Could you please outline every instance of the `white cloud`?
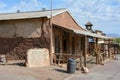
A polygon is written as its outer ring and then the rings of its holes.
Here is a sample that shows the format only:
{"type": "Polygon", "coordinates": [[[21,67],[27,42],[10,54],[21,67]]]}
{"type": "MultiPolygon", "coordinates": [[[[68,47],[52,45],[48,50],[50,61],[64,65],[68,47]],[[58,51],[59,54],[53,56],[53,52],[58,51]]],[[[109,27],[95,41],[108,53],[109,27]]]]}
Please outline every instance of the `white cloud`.
{"type": "Polygon", "coordinates": [[[20,2],[15,4],[16,5],[13,5],[10,7],[1,11],[0,10],[1,13],[5,13],[8,12],[6,13],[12,12],[16,12],[18,10],[23,11],[21,12],[26,11],[33,11],[40,10],[45,7],[47,6],[38,0],[21,0],[20,2]]]}
{"type": "Polygon", "coordinates": [[[30,11],[39,9],[44,6],[46,5],[44,5],[40,2],[37,0],[29,0],[29,2],[28,2],[24,0],[21,1],[21,2],[13,7],[15,9],[19,9],[23,11],[30,11]]]}
{"type": "MultiPolygon", "coordinates": [[[[70,10],[70,11],[75,18],[80,24],[80,25],[84,26],[84,24],[88,21],[92,22],[94,25],[99,27],[102,26],[111,26],[115,24],[118,24],[115,26],[117,26],[120,21],[120,0],[53,0],[53,8],[61,8],[65,7],[70,10]]],[[[42,0],[20,0],[20,2],[15,4],[8,8],[3,10],[3,9],[0,10],[0,12],[16,12],[17,10],[24,11],[30,11],[39,10],[43,8],[51,9],[50,8],[50,0],[44,0],[46,1],[42,0]]],[[[0,3],[0,8],[3,8],[6,7],[6,4],[4,4],[0,3]]]]}
{"type": "Polygon", "coordinates": [[[62,0],[68,5],[65,7],[69,8],[72,14],[77,14],[73,16],[78,16],[80,17],[76,17],[79,21],[81,24],[81,20],[87,20],[85,21],[90,20],[91,22],[95,22],[99,24],[99,22],[103,22],[103,23],[111,21],[116,21],[120,20],[120,9],[119,11],[120,7],[120,0],[62,0]],[[88,19],[83,19],[86,18],[88,19]]]}
{"type": "Polygon", "coordinates": [[[94,29],[98,29],[101,30],[106,33],[106,32],[113,33],[111,32],[115,32],[119,34],[120,34],[119,32],[120,28],[119,26],[120,24],[120,0],[63,0],[64,3],[66,3],[66,6],[71,12],[74,16],[77,21],[78,21],[81,26],[85,28],[84,24],[89,21],[93,23],[94,26],[93,27],[94,29]]]}

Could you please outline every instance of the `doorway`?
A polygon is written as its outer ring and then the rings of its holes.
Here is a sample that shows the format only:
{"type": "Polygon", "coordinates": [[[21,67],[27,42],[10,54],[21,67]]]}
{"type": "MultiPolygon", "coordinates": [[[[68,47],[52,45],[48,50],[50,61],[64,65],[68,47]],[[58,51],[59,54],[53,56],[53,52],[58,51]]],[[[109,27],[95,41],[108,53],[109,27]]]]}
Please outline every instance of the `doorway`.
{"type": "Polygon", "coordinates": [[[60,41],[59,36],[56,36],[55,39],[55,52],[56,54],[60,53],[60,41]]]}
{"type": "Polygon", "coordinates": [[[69,50],[69,43],[68,45],[69,41],[69,33],[65,32],[63,32],[63,46],[62,44],[63,49],[63,53],[67,53],[69,50]]]}

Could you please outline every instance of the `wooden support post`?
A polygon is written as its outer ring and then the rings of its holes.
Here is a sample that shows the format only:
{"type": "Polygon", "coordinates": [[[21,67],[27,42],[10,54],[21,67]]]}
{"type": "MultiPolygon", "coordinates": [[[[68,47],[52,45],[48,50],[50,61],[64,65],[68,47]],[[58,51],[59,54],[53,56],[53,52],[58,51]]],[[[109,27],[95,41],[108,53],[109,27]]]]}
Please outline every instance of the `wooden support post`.
{"type": "Polygon", "coordinates": [[[110,38],[108,41],[108,52],[109,56],[108,54],[109,58],[111,57],[110,54],[110,38]]]}
{"type": "Polygon", "coordinates": [[[103,62],[105,59],[106,49],[106,45],[105,40],[104,38],[104,44],[103,49],[104,47],[103,58],[103,62]]]}
{"type": "Polygon", "coordinates": [[[97,61],[98,63],[97,58],[97,48],[96,44],[97,46],[96,42],[96,38],[95,37],[95,41],[94,45],[95,43],[95,47],[96,59],[96,64],[98,64],[97,61]]]}
{"type": "Polygon", "coordinates": [[[69,36],[69,41],[70,39],[69,44],[70,44],[69,46],[70,50],[69,48],[69,53],[72,54],[72,33],[70,33],[69,36]]]}
{"type": "Polygon", "coordinates": [[[82,43],[83,45],[82,38],[81,36],[80,38],[80,66],[82,69],[82,58],[83,52],[83,48],[82,43]]]}
{"type": "Polygon", "coordinates": [[[81,50],[80,55],[80,66],[82,69],[82,58],[83,52],[81,50]]]}
{"type": "MultiPolygon", "coordinates": [[[[115,45],[113,45],[114,49],[114,53],[111,55],[115,56],[116,54],[115,48],[116,50],[115,45]]],[[[114,56],[113,58],[115,58],[114,56]]]]}
{"type": "Polygon", "coordinates": [[[96,41],[95,45],[96,44],[95,48],[96,54],[96,64],[99,64],[99,59],[98,48],[98,39],[97,37],[95,43],[96,41]]]}
{"type": "MultiPolygon", "coordinates": [[[[63,54],[63,50],[62,52],[63,47],[62,49],[63,45],[63,31],[60,31],[60,58],[61,56],[63,60],[63,55],[62,57],[63,54]]],[[[65,62],[63,61],[62,59],[63,63],[65,62]]]]}
{"type": "Polygon", "coordinates": [[[84,65],[86,68],[86,60],[87,48],[87,36],[85,36],[84,39],[84,65]]]}

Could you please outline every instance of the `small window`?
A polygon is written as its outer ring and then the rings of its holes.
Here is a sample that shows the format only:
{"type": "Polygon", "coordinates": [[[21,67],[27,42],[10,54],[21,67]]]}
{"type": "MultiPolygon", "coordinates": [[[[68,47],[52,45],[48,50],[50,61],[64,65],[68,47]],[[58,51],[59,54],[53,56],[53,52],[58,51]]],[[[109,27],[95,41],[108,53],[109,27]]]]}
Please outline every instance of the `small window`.
{"type": "Polygon", "coordinates": [[[94,42],[94,38],[89,38],[89,42],[94,42]]]}

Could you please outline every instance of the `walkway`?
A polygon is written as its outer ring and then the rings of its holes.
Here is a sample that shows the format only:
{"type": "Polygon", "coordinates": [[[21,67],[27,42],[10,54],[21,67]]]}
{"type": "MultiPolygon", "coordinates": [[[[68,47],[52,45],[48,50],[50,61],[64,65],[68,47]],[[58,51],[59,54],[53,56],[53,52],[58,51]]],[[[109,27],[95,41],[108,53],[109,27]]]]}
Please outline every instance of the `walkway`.
{"type": "Polygon", "coordinates": [[[12,73],[1,71],[0,72],[0,80],[38,80],[30,76],[19,75],[12,73]]]}
{"type": "Polygon", "coordinates": [[[91,68],[89,73],[87,74],[83,73],[79,73],[76,75],[74,75],[70,78],[65,79],[68,80],[119,80],[120,78],[120,55],[117,55],[118,60],[112,60],[108,62],[104,65],[97,65],[91,68]]]}

